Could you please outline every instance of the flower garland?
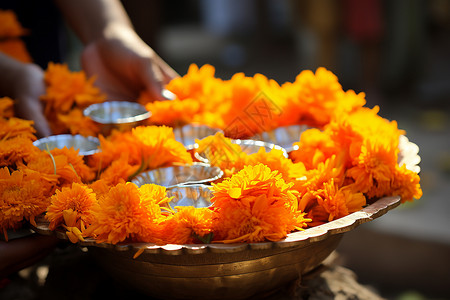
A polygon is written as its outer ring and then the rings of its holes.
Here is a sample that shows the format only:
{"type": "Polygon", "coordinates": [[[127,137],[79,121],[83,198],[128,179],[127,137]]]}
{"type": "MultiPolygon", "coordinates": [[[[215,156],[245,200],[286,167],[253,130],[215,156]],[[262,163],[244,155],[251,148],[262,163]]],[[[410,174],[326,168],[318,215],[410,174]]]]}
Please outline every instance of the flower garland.
{"type": "MultiPolygon", "coordinates": [[[[64,230],[73,243],[90,238],[100,243],[143,242],[161,244],[222,243],[280,241],[293,231],[301,230],[337,219],[362,209],[366,205],[383,196],[400,195],[403,203],[422,196],[418,174],[398,164],[398,139],[405,131],[398,129],[396,121],[389,121],[378,115],[379,107],[365,108],[365,94],[343,90],[335,75],[321,67],[316,72],[302,71],[293,82],[280,85],[260,74],[250,77],[240,73],[227,80],[215,79],[213,66],[191,66],[186,75],[171,81],[166,87],[178,97],[174,101],[152,102],[144,92],[138,100],[152,112],[151,124],[134,128],[127,132],[114,131],[108,136],[99,136],[101,152],[88,157],[81,156],[73,149],[40,150],[31,143],[36,139],[32,122],[14,117],[13,99],[0,98],[0,229],[7,240],[7,229],[16,229],[28,222],[35,224],[35,218],[44,214],[51,230],[64,230]],[[173,207],[164,187],[150,183],[139,187],[129,181],[139,172],[177,164],[188,165],[193,163],[192,153],[175,140],[171,124],[198,123],[223,129],[225,134],[217,134],[198,141],[199,147],[196,151],[206,153],[211,163],[224,170],[225,176],[221,181],[212,184],[211,206],[205,208],[173,207]],[[294,124],[305,124],[314,127],[304,132],[294,144],[299,147],[286,158],[281,150],[261,151],[251,155],[243,154],[238,145],[230,144],[230,138],[250,137],[267,130],[294,124]]],[[[95,78],[87,78],[83,72],[71,72],[66,65],[50,64],[45,74],[46,92],[41,98],[51,125],[59,133],[65,132],[98,135],[99,129],[81,114],[81,109],[90,104],[105,101],[104,95],[93,85],[95,78]]]]}

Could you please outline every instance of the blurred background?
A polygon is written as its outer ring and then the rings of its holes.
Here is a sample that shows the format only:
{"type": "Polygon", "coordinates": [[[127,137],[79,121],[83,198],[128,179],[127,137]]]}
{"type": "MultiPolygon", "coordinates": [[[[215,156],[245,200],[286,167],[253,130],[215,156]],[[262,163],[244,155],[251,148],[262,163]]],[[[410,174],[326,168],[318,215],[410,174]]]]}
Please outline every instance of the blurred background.
{"type": "MultiPolygon", "coordinates": [[[[292,82],[302,70],[325,67],[337,75],[343,88],[366,93],[367,106],[381,105],[380,115],[388,119],[398,121],[399,127],[406,130],[408,138],[420,147],[421,165],[421,182],[424,194],[420,200],[403,205],[384,216],[345,235],[338,250],[341,263],[354,271],[362,283],[374,287],[381,296],[391,299],[450,299],[450,138],[449,125],[450,103],[450,1],[446,0],[344,0],[340,1],[326,0],[297,1],[293,0],[122,0],[139,35],[167,62],[181,75],[185,74],[190,64],[210,64],[216,67],[216,77],[227,79],[238,71],[250,76],[261,73],[281,84],[287,81],[292,82]]],[[[50,41],[45,53],[36,54],[36,61],[46,67],[49,49],[59,49],[59,53],[52,53],[52,61],[66,61],[72,70],[80,69],[79,56],[81,45],[67,27],[54,33],[59,39],[51,37],[57,18],[49,18],[40,25],[48,28],[45,35],[50,41]]],[[[38,13],[57,14],[51,6],[51,2],[40,1],[38,13]]],[[[27,8],[30,15],[37,11],[30,9],[31,2],[27,8]]]]}

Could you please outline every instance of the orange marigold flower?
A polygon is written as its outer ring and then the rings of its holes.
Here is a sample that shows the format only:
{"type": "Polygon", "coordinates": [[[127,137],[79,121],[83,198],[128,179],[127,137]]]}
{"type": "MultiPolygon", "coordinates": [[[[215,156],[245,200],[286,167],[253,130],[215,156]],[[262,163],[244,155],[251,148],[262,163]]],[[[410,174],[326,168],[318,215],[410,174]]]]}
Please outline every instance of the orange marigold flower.
{"type": "Polygon", "coordinates": [[[57,117],[59,121],[58,123],[61,128],[57,131],[60,133],[69,132],[73,135],[78,134],[85,136],[97,136],[100,131],[99,125],[94,122],[91,118],[84,116],[82,110],[78,108],[71,109],[67,114],[58,114],[57,117]]]}
{"type": "Polygon", "coordinates": [[[91,104],[102,102],[107,98],[98,88],[94,86],[94,82],[95,78],[92,77],[88,79],[83,71],[77,72],[71,72],[66,64],[61,64],[49,63],[48,67],[45,73],[44,78],[46,85],[46,94],[40,97],[45,103],[45,114],[50,117],[53,113],[66,113],[70,111],[75,104],[79,107],[86,107],[91,104]]]}
{"type": "Polygon", "coordinates": [[[176,99],[172,101],[157,101],[146,104],[145,108],[152,112],[152,116],[149,121],[153,124],[160,125],[175,126],[181,124],[193,123],[194,116],[201,112],[201,107],[200,103],[196,99],[192,99],[188,98],[183,100],[176,99]]]}
{"type": "Polygon", "coordinates": [[[106,184],[110,186],[114,186],[123,181],[128,181],[134,173],[135,175],[138,170],[140,165],[129,165],[129,153],[124,152],[119,159],[112,162],[110,166],[109,166],[101,173],[100,178],[106,184]]]}
{"type": "MultiPolygon", "coordinates": [[[[94,213],[96,223],[92,226],[91,234],[96,237],[97,242],[106,242],[114,244],[121,242],[127,239],[141,241],[143,236],[151,239],[152,235],[157,229],[158,223],[162,215],[160,207],[157,203],[161,199],[155,199],[147,197],[142,197],[137,186],[132,183],[121,183],[111,188],[107,194],[99,198],[99,207],[94,213]]],[[[154,186],[155,190],[164,188],[154,186]]]]}
{"type": "Polygon", "coordinates": [[[18,136],[8,139],[0,139],[0,167],[7,166],[14,166],[28,159],[33,153],[37,149],[33,145],[32,141],[27,137],[18,136]]]}
{"type": "Polygon", "coordinates": [[[172,215],[161,223],[161,230],[159,234],[163,242],[169,244],[184,244],[207,243],[211,237],[212,231],[212,222],[214,211],[208,208],[195,208],[191,206],[186,207],[176,207],[177,211],[176,213],[172,215]]]}
{"type": "Polygon", "coordinates": [[[27,49],[25,44],[21,39],[17,38],[12,38],[10,39],[4,40],[0,42],[0,52],[1,52],[21,62],[26,63],[30,63],[33,61],[27,49]]]}
{"type": "Polygon", "coordinates": [[[298,146],[298,149],[293,151],[289,154],[291,159],[295,162],[301,162],[305,165],[306,169],[315,169],[319,164],[324,162],[332,156],[338,154],[340,150],[337,143],[331,138],[330,134],[326,131],[322,131],[315,128],[305,130],[302,134],[299,142],[294,143],[294,146],[298,146]]]}
{"type": "MultiPolygon", "coordinates": [[[[79,177],[82,182],[88,182],[92,181],[95,177],[95,171],[85,164],[84,160],[82,155],[79,155],[79,150],[75,150],[74,148],[69,148],[65,147],[61,149],[56,148],[51,150],[50,153],[55,157],[62,156],[66,157],[67,161],[66,165],[59,168],[58,167],[56,173],[62,177],[68,172],[71,173],[75,173],[79,177]]],[[[68,178],[72,178],[71,174],[68,178]]]]}
{"type": "Polygon", "coordinates": [[[0,10],[0,39],[10,38],[15,37],[19,37],[24,35],[28,33],[28,31],[24,28],[21,25],[17,18],[16,14],[11,10],[0,10]]]}
{"type": "Polygon", "coordinates": [[[333,156],[324,162],[319,164],[316,169],[306,170],[301,177],[297,177],[295,181],[293,181],[294,184],[293,189],[297,191],[301,201],[299,201],[299,208],[302,210],[307,210],[305,209],[311,205],[301,197],[308,192],[317,190],[323,188],[323,184],[332,180],[337,184],[342,186],[344,182],[345,169],[342,164],[340,159],[335,156],[333,156]]]}
{"type": "Polygon", "coordinates": [[[64,187],[60,190],[57,190],[55,194],[51,198],[51,204],[47,207],[46,218],[49,222],[49,229],[54,230],[59,226],[64,225],[71,227],[75,227],[81,230],[93,223],[95,221],[93,213],[98,204],[95,193],[86,185],[77,183],[73,183],[70,187],[64,187]],[[70,214],[70,219],[68,218],[67,214],[70,214]]]}
{"type": "Polygon", "coordinates": [[[255,166],[247,166],[239,172],[222,182],[213,186],[214,195],[211,201],[216,212],[216,216],[213,221],[215,240],[227,243],[240,242],[259,242],[267,240],[274,241],[280,240],[293,230],[297,230],[306,226],[307,219],[303,219],[303,213],[298,210],[297,200],[290,190],[292,184],[286,184],[279,172],[270,170],[267,166],[260,164],[255,166]]]}
{"type": "Polygon", "coordinates": [[[403,203],[407,201],[411,201],[414,199],[418,199],[422,197],[422,190],[420,186],[420,178],[418,174],[412,171],[407,169],[405,165],[400,166],[396,166],[395,171],[394,178],[391,184],[391,191],[390,195],[399,195],[401,198],[401,202],[403,203]]]}
{"type": "Polygon", "coordinates": [[[34,217],[44,212],[49,202],[38,180],[35,178],[24,175],[24,173],[20,171],[15,171],[11,173],[7,167],[0,169],[0,229],[4,234],[7,240],[6,229],[15,229],[21,227],[23,219],[34,222],[34,217]]]}
{"type": "Polygon", "coordinates": [[[192,164],[192,158],[190,153],[186,149],[183,144],[176,140],[172,128],[164,126],[140,126],[132,129],[132,135],[137,140],[143,162],[144,168],[142,169],[153,169],[159,167],[166,166],[178,163],[181,164],[192,164]]]}
{"type": "Polygon", "coordinates": [[[29,120],[20,119],[18,118],[12,117],[8,119],[0,119],[0,139],[8,139],[19,136],[26,138],[32,141],[36,140],[36,136],[34,134],[36,131],[33,126],[34,122],[29,120]]]}
{"type": "Polygon", "coordinates": [[[13,117],[14,113],[14,109],[13,104],[14,106],[14,100],[8,97],[1,97],[0,100],[0,118],[9,118],[13,117]]]}
{"type": "Polygon", "coordinates": [[[369,199],[381,197],[388,194],[391,188],[391,182],[394,177],[394,171],[397,164],[397,149],[389,145],[383,144],[376,141],[372,138],[367,137],[361,146],[359,156],[353,160],[353,166],[346,171],[346,176],[354,180],[353,188],[365,194],[369,199]]]}
{"type": "Polygon", "coordinates": [[[355,193],[350,189],[345,187],[339,188],[332,178],[330,181],[323,184],[323,188],[317,190],[313,190],[307,193],[303,196],[301,201],[308,202],[314,202],[314,205],[310,205],[306,212],[308,213],[308,217],[312,218],[311,226],[319,225],[345,216],[351,213],[361,210],[366,204],[366,199],[362,193],[355,193]]]}

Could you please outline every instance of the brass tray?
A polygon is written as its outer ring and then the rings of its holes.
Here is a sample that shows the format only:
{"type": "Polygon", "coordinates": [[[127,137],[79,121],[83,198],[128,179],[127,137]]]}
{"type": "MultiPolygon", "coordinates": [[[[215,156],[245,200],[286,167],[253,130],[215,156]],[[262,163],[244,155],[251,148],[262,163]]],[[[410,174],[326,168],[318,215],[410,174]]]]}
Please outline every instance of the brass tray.
{"type": "MultiPolygon", "coordinates": [[[[160,245],[144,243],[124,243],[115,245],[95,242],[92,238],[78,244],[87,247],[101,265],[117,279],[153,297],[164,299],[245,299],[267,293],[301,278],[305,274],[319,266],[337,247],[344,233],[352,230],[362,224],[378,218],[399,205],[402,199],[398,196],[381,198],[359,211],[322,225],[291,233],[283,241],[257,243],[160,245]],[[136,258],[132,257],[139,251],[143,252],[136,258]]],[[[406,137],[401,137],[399,146],[400,150],[399,165],[406,164],[408,168],[417,171],[420,160],[417,146],[409,141],[406,137]]],[[[47,235],[55,234],[59,239],[68,239],[63,231],[50,231],[46,222],[40,217],[34,230],[39,233],[47,235]]]]}

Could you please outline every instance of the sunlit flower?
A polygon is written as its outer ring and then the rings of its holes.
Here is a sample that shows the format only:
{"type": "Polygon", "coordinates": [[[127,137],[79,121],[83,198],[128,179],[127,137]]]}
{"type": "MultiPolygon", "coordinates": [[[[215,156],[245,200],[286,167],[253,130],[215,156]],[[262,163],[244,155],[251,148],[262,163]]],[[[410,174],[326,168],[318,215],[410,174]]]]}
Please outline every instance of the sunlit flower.
{"type": "Polygon", "coordinates": [[[97,205],[97,201],[96,196],[92,189],[82,184],[74,183],[69,187],[64,187],[60,190],[57,190],[55,194],[51,198],[51,204],[47,207],[46,218],[49,222],[49,229],[54,230],[59,226],[64,224],[69,227],[75,227],[81,230],[93,223],[95,219],[92,212],[97,205]]]}
{"type": "Polygon", "coordinates": [[[322,224],[345,216],[351,213],[361,210],[366,203],[366,199],[362,193],[353,193],[351,189],[345,188],[339,188],[332,178],[329,182],[323,183],[323,188],[310,191],[304,195],[302,201],[305,202],[309,202],[310,204],[306,211],[308,216],[312,219],[311,226],[322,224]]]}
{"type": "Polygon", "coordinates": [[[267,240],[274,241],[280,240],[293,230],[298,230],[306,226],[307,220],[303,218],[303,213],[297,210],[297,200],[290,190],[291,185],[285,183],[278,171],[271,171],[267,166],[261,165],[248,166],[228,179],[218,184],[213,185],[214,196],[211,201],[216,212],[216,216],[214,220],[214,228],[215,240],[227,243],[240,242],[259,242],[267,240]]]}
{"type": "Polygon", "coordinates": [[[147,197],[142,197],[137,186],[132,183],[121,183],[111,188],[108,193],[99,198],[99,209],[94,212],[96,223],[92,226],[91,235],[95,236],[98,242],[106,242],[114,244],[121,242],[127,239],[134,240],[140,240],[139,237],[151,237],[153,232],[157,230],[159,220],[162,216],[160,206],[157,204],[160,199],[150,199],[147,197]]]}

